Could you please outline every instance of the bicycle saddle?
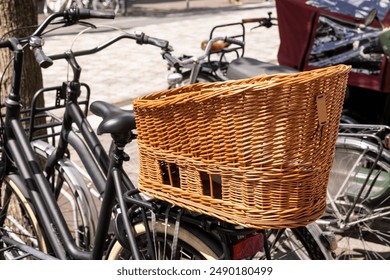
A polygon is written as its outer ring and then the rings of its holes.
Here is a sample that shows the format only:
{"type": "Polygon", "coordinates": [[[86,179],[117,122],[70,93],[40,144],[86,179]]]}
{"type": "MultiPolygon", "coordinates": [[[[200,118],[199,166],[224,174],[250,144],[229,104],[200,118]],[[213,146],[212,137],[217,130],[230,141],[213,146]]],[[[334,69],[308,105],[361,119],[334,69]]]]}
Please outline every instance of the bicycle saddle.
{"type": "Polygon", "coordinates": [[[226,78],[233,80],[248,78],[260,75],[267,75],[283,73],[295,73],[299,71],[291,67],[279,65],[274,64],[257,60],[252,58],[242,57],[232,61],[229,65],[226,74],[226,78]]]}
{"type": "Polygon", "coordinates": [[[134,112],[130,110],[124,110],[117,107],[113,105],[103,101],[96,101],[91,104],[90,109],[92,113],[103,118],[97,129],[97,134],[101,135],[102,134],[107,133],[116,134],[121,133],[128,132],[135,129],[136,127],[134,112]]]}

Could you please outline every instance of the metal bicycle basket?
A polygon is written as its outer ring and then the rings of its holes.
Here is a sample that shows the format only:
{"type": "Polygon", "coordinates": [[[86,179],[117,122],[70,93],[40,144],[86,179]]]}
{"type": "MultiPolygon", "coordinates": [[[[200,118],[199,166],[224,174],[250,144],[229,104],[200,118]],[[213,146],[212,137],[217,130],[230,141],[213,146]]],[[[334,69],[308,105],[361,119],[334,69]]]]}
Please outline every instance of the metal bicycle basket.
{"type": "Polygon", "coordinates": [[[339,65],[321,69],[291,74],[280,74],[228,82],[200,83],[150,94],[134,100],[134,109],[136,116],[140,162],[139,188],[146,194],[188,209],[218,218],[224,221],[246,227],[266,229],[303,226],[314,221],[322,215],[325,208],[327,184],[332,163],[348,75],[350,66],[339,65]]]}

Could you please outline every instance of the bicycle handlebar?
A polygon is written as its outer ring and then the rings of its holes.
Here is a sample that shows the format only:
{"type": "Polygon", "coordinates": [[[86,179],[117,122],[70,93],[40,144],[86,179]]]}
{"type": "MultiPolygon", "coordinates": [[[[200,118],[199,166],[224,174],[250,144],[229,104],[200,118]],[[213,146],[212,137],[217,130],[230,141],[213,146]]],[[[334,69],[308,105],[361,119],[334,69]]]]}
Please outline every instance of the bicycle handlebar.
{"type": "Polygon", "coordinates": [[[245,18],[247,19],[242,19],[241,22],[244,23],[256,23],[261,21],[263,19],[261,18],[245,18]]]}
{"type": "Polygon", "coordinates": [[[114,19],[116,14],[112,11],[98,11],[87,9],[80,9],[76,7],[73,7],[69,9],[62,12],[54,13],[50,15],[42,22],[31,36],[42,36],[43,32],[54,20],[62,17],[64,19],[59,23],[63,23],[67,26],[77,24],[81,20],[89,19],[93,18],[100,19],[114,19]]]}
{"type": "Polygon", "coordinates": [[[198,57],[193,57],[183,60],[181,60],[173,56],[168,52],[163,53],[163,58],[168,61],[168,63],[172,66],[176,68],[180,66],[191,64],[196,61],[200,61],[206,58],[211,52],[212,47],[215,42],[219,41],[223,41],[229,43],[238,45],[242,47],[244,46],[245,42],[229,37],[214,37],[208,41],[203,54],[198,57]]]}
{"type": "MultiPolygon", "coordinates": [[[[20,44],[29,44],[33,52],[38,63],[42,68],[46,68],[52,65],[53,63],[51,58],[45,55],[42,49],[44,42],[41,37],[46,28],[57,19],[62,17],[63,18],[61,22],[68,26],[76,24],[81,20],[93,18],[108,19],[114,19],[116,14],[112,11],[98,11],[87,9],[80,9],[76,7],[71,7],[71,8],[62,12],[54,13],[47,17],[36,29],[29,37],[20,38],[16,38],[20,44]]],[[[9,48],[15,51],[17,50],[11,42],[9,40],[0,42],[0,48],[9,48]]]]}
{"type": "Polygon", "coordinates": [[[29,43],[34,53],[36,61],[37,61],[41,68],[46,68],[50,67],[53,63],[53,62],[50,58],[46,56],[42,49],[43,41],[43,39],[39,37],[35,36],[34,36],[30,38],[30,42],[29,43]]]}
{"type": "Polygon", "coordinates": [[[263,27],[269,28],[273,26],[274,25],[278,25],[272,21],[277,21],[277,18],[270,17],[272,16],[272,12],[269,12],[267,17],[254,18],[250,18],[242,19],[241,21],[243,24],[248,23],[259,23],[259,26],[257,27],[265,26],[263,27]]]}
{"type": "Polygon", "coordinates": [[[138,35],[138,38],[135,38],[136,42],[139,44],[148,44],[153,45],[162,49],[168,49],[170,48],[169,43],[169,41],[153,37],[147,36],[146,34],[142,33],[138,35]]]}
{"type": "Polygon", "coordinates": [[[85,9],[80,9],[80,19],[87,19],[91,18],[102,19],[114,19],[115,17],[115,12],[113,11],[101,11],[85,9]]]}
{"type": "Polygon", "coordinates": [[[240,40],[235,39],[230,37],[225,37],[225,42],[228,42],[229,43],[238,45],[242,47],[245,45],[245,42],[244,42],[240,40]]]}
{"type": "MultiPolygon", "coordinates": [[[[134,40],[139,44],[147,44],[156,46],[162,49],[171,50],[171,48],[168,41],[148,36],[144,33],[136,34],[132,34],[126,33],[117,36],[96,47],[91,49],[72,52],[72,56],[75,57],[93,54],[98,52],[104,49],[118,41],[124,39],[130,39],[134,40]]],[[[65,59],[69,57],[69,52],[65,53],[50,55],[49,58],[53,60],[65,59]]]]}

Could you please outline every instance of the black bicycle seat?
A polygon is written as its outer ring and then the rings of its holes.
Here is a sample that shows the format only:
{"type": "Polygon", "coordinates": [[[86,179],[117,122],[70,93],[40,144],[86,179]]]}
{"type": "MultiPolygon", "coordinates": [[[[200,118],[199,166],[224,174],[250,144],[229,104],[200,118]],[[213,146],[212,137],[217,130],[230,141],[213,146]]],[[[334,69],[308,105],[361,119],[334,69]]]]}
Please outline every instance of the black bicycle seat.
{"type": "Polygon", "coordinates": [[[233,80],[243,79],[253,77],[260,75],[269,75],[283,73],[296,73],[300,71],[291,67],[274,64],[254,59],[252,58],[242,57],[232,61],[229,65],[226,74],[226,78],[233,80]]]}
{"type": "Polygon", "coordinates": [[[116,106],[103,101],[96,101],[91,104],[90,108],[91,112],[98,116],[102,117],[102,121],[99,125],[96,132],[100,135],[106,133],[116,134],[121,133],[128,132],[135,129],[136,127],[134,112],[130,110],[124,110],[117,107],[116,106]]]}

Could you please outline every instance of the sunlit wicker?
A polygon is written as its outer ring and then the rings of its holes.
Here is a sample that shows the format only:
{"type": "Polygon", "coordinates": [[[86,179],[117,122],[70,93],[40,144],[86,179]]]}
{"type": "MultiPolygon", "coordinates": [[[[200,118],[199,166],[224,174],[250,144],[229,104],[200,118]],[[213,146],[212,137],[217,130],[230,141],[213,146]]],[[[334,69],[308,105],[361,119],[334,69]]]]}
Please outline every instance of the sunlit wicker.
{"type": "Polygon", "coordinates": [[[247,227],[260,228],[280,228],[302,226],[314,221],[323,214],[326,198],[326,189],[330,170],[333,160],[335,145],[350,66],[340,65],[293,74],[279,74],[229,82],[201,83],[155,93],[134,100],[141,167],[140,166],[139,188],[149,195],[198,212],[216,217],[222,220],[247,227]]]}

